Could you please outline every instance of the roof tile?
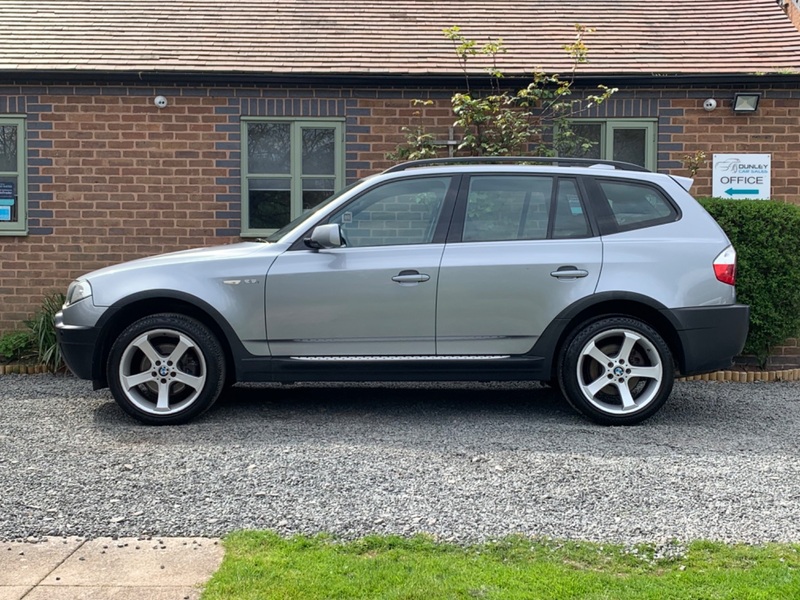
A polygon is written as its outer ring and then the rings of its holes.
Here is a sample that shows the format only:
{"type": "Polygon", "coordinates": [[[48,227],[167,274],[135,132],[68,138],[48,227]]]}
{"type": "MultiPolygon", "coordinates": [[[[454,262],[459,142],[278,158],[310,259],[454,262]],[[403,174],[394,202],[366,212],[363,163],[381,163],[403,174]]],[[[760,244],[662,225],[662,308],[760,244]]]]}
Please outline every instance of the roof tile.
{"type": "MultiPolygon", "coordinates": [[[[345,74],[421,75],[460,74],[461,68],[450,42],[444,39],[441,29],[458,24],[466,36],[480,42],[501,37],[509,52],[498,57],[499,68],[507,73],[530,73],[536,66],[550,72],[566,72],[573,66],[563,47],[574,39],[576,22],[597,29],[586,37],[589,62],[579,67],[581,74],[714,74],[800,71],[800,33],[773,0],[614,0],[513,0],[385,0],[354,2],[347,0],[244,0],[224,3],[210,0],[82,0],[69,1],[3,0],[0,10],[0,70],[61,70],[345,74]]],[[[488,65],[477,59],[469,64],[478,72],[488,65]]]]}

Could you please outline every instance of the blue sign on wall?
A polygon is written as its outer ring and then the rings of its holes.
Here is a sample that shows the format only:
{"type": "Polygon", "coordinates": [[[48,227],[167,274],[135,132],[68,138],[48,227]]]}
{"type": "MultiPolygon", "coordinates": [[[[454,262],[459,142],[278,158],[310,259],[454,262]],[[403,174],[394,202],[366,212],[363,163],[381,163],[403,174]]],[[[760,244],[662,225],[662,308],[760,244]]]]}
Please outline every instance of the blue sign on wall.
{"type": "Polygon", "coordinates": [[[0,222],[8,222],[12,220],[12,209],[15,203],[15,183],[7,181],[0,181],[0,222]]]}

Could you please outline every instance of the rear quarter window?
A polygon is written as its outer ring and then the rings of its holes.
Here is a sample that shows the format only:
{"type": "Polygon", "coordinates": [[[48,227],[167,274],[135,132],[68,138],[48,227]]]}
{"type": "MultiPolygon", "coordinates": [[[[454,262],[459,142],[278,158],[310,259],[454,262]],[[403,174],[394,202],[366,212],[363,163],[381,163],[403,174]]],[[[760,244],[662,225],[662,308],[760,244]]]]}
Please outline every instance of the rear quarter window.
{"type": "Polygon", "coordinates": [[[596,180],[601,196],[601,202],[604,208],[603,212],[607,214],[607,233],[637,229],[675,221],[679,218],[679,213],[675,205],[661,190],[654,186],[630,181],[606,180],[596,180]]]}

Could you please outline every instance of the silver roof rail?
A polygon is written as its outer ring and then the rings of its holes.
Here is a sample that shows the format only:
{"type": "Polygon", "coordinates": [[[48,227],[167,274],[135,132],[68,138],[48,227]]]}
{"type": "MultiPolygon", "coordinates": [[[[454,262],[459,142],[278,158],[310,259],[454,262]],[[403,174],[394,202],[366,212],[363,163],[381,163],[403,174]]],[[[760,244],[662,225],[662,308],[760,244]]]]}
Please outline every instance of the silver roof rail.
{"type": "Polygon", "coordinates": [[[542,164],[557,166],[606,167],[611,167],[621,170],[643,172],[651,172],[640,165],[625,162],[583,158],[557,157],[515,156],[473,156],[471,157],[462,157],[423,159],[405,162],[386,169],[384,173],[400,172],[411,168],[442,165],[481,164],[524,163],[533,165],[542,164]]]}

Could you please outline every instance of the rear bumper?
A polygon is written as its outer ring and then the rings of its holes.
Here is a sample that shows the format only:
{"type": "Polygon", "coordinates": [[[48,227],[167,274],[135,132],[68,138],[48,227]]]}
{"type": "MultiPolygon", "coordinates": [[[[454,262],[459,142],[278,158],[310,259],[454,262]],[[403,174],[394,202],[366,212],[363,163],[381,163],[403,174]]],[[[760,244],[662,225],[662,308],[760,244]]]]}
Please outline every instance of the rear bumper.
{"type": "Polygon", "coordinates": [[[734,357],[740,354],[744,346],[749,328],[749,305],[734,305],[700,307],[670,310],[669,315],[674,324],[683,350],[679,368],[682,375],[692,375],[725,369],[731,366],[734,357]]]}
{"type": "Polygon", "coordinates": [[[63,321],[63,316],[60,311],[55,318],[57,339],[61,349],[62,355],[67,366],[78,378],[89,380],[96,379],[93,369],[95,348],[99,333],[95,327],[85,327],[65,325],[63,321]]]}

